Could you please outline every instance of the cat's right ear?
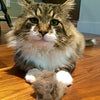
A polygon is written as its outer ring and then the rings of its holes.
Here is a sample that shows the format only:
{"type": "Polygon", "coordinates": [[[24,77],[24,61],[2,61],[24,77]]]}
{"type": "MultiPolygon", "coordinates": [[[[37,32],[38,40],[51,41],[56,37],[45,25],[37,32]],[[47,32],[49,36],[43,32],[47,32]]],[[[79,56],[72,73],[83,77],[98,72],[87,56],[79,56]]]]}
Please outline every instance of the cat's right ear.
{"type": "Polygon", "coordinates": [[[73,9],[75,4],[75,0],[67,0],[65,3],[61,4],[61,7],[62,11],[66,13],[66,10],[68,12],[72,9],[73,9]]]}

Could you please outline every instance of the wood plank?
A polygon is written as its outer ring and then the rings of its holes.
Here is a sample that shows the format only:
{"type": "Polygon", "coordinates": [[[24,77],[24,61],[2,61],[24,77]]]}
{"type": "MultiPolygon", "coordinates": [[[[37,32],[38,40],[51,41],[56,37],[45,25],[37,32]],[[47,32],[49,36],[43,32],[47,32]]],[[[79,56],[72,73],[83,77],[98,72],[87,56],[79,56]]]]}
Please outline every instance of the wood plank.
{"type": "MultiPolygon", "coordinates": [[[[62,99],[63,100],[100,100],[100,37],[98,40],[98,45],[93,47],[90,47],[86,48],[84,53],[83,58],[79,59],[77,63],[76,68],[72,75],[74,79],[74,84],[65,90],[66,94],[62,99]]],[[[13,56],[14,56],[13,52],[14,48],[7,48],[7,46],[5,45],[0,45],[0,100],[35,100],[33,97],[34,90],[32,88],[30,84],[26,83],[24,79],[25,73],[22,72],[11,67],[14,65],[13,56]]]]}

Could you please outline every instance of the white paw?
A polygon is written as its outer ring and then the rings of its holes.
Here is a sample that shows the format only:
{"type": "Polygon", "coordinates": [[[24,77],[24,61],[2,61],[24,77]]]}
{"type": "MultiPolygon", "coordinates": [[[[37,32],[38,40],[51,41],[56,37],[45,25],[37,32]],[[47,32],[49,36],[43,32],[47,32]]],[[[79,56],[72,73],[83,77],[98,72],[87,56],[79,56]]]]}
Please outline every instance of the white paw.
{"type": "Polygon", "coordinates": [[[31,75],[27,75],[27,73],[25,77],[26,82],[33,83],[35,80],[36,82],[36,80],[35,76],[31,75]]]}
{"type": "Polygon", "coordinates": [[[36,79],[34,75],[40,71],[37,69],[30,69],[26,74],[25,78],[26,82],[33,83],[35,80],[36,82],[36,79]]]}
{"type": "Polygon", "coordinates": [[[56,75],[57,80],[60,82],[62,82],[62,83],[67,85],[68,86],[73,84],[73,79],[69,72],[61,71],[59,71],[56,75]]]}

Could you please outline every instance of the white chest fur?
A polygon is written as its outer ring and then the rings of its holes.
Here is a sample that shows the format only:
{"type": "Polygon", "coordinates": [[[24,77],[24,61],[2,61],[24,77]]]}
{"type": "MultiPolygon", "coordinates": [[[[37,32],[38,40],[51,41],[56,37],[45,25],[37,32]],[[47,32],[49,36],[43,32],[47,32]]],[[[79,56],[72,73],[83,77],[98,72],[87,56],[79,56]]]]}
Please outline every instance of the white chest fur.
{"type": "Polygon", "coordinates": [[[56,50],[56,49],[52,47],[48,49],[49,48],[43,49],[46,47],[41,48],[41,49],[38,47],[33,48],[35,47],[31,45],[33,44],[27,43],[24,42],[24,44],[21,43],[19,44],[18,42],[18,49],[19,47],[18,51],[22,50],[20,51],[22,51],[22,55],[20,56],[24,57],[25,60],[30,61],[34,63],[35,63],[36,66],[39,66],[47,70],[55,71],[54,70],[55,68],[60,67],[67,63],[68,58],[70,57],[72,53],[72,49],[70,48],[71,49],[60,51],[62,50],[56,50]],[[21,44],[21,46],[19,45],[21,44]]]}
{"type": "Polygon", "coordinates": [[[45,46],[41,47],[40,46],[35,44],[35,47],[34,44],[27,42],[23,42],[23,44],[20,40],[19,44],[17,41],[17,47],[19,52],[20,50],[22,51],[22,55],[20,56],[24,57],[25,60],[33,62],[36,66],[39,66],[47,70],[53,71],[56,69],[54,68],[60,67],[66,64],[68,59],[72,54],[73,51],[72,48],[66,48],[66,50],[59,50],[54,48],[53,45],[49,45],[48,43],[48,46],[43,45],[45,46]]]}
{"type": "Polygon", "coordinates": [[[31,50],[29,53],[29,50],[27,50],[23,51],[23,55],[25,58],[26,59],[29,61],[31,61],[35,63],[35,65],[42,67],[47,70],[53,70],[59,66],[60,66],[66,62],[66,57],[63,53],[62,55],[62,52],[53,51],[51,52],[43,52],[45,51],[41,52],[39,51],[41,50],[33,50],[35,49],[31,50]]]}

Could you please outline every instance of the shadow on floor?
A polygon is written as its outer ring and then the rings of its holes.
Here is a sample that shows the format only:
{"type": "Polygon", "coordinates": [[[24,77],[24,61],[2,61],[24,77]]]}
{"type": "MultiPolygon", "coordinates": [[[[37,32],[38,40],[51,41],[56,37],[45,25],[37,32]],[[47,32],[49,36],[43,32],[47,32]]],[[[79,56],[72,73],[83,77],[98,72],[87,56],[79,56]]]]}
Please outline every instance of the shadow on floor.
{"type": "Polygon", "coordinates": [[[13,67],[10,69],[5,71],[9,74],[12,75],[17,76],[24,79],[25,75],[25,72],[21,70],[17,69],[19,68],[13,67]]]}

